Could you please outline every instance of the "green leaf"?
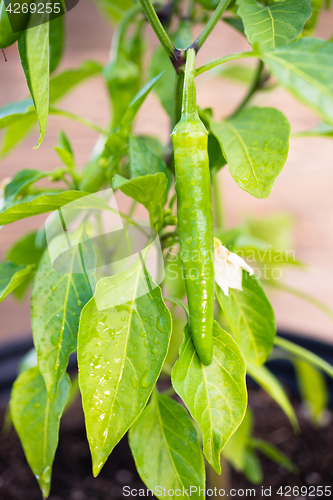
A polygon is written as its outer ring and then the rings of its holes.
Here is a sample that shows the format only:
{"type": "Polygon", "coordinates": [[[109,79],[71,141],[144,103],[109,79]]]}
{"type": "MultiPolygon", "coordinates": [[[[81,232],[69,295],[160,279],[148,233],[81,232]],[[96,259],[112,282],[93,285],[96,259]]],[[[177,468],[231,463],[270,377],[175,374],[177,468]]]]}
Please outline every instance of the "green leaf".
{"type": "Polygon", "coordinates": [[[81,315],[78,340],[79,383],[82,396],[87,432],[93,463],[93,474],[97,475],[111,452],[143,410],[156,383],[166,356],[171,333],[171,316],[162,299],[160,287],[152,288],[139,258],[130,269],[113,277],[101,279],[97,284],[95,295],[84,308],[81,315]]]}
{"type": "Polygon", "coordinates": [[[36,245],[36,240],[37,232],[35,231],[25,235],[14,243],[9,249],[6,255],[6,260],[22,266],[34,265],[34,269],[32,271],[23,282],[22,284],[13,291],[15,296],[19,299],[23,297],[28,287],[32,281],[43,253],[44,249],[44,244],[41,248],[36,245]]]}
{"type": "Polygon", "coordinates": [[[333,125],[333,67],[332,63],[333,53],[333,43],[315,38],[302,38],[285,47],[263,53],[262,58],[281,85],[288,89],[291,93],[301,101],[312,108],[325,120],[333,125]]]}
{"type": "Polygon", "coordinates": [[[118,188],[126,195],[132,198],[143,205],[149,212],[151,224],[156,230],[159,230],[163,221],[163,216],[162,209],[165,203],[167,194],[167,179],[164,173],[159,172],[153,175],[148,174],[128,180],[121,176],[116,174],[113,180],[113,187],[114,189],[118,188]]]}
{"type": "Polygon", "coordinates": [[[264,440],[252,438],[251,441],[251,445],[260,451],[267,457],[290,472],[296,474],[298,473],[298,469],[288,456],[287,456],[276,447],[270,443],[264,440]]]}
{"type": "Polygon", "coordinates": [[[34,342],[38,357],[38,366],[44,378],[49,397],[53,402],[57,394],[58,386],[67,368],[69,356],[76,348],[79,320],[81,311],[92,295],[91,286],[84,266],[90,261],[89,269],[94,269],[94,254],[89,242],[81,242],[83,231],[81,226],[71,238],[72,249],[69,249],[67,238],[63,234],[57,237],[49,243],[49,247],[45,252],[42,258],[35,277],[31,300],[31,320],[34,342]],[[54,255],[65,255],[66,263],[66,272],[57,271],[53,266],[49,256],[54,255]]]}
{"type": "Polygon", "coordinates": [[[285,339],[275,336],[275,344],[288,352],[289,352],[304,361],[324,372],[328,375],[333,378],[333,366],[331,365],[321,358],[304,348],[285,339]]]}
{"type": "Polygon", "coordinates": [[[236,471],[240,471],[244,470],[246,457],[245,456],[247,450],[249,437],[252,431],[252,421],[253,419],[252,412],[248,409],[242,422],[234,434],[230,438],[226,444],[223,450],[223,455],[231,464],[236,471]]]}
{"type": "Polygon", "coordinates": [[[116,131],[112,133],[106,142],[103,155],[106,159],[112,155],[116,156],[121,156],[127,143],[128,137],[131,131],[132,124],[136,115],[144,101],[154,86],[159,80],[163,74],[162,72],[152,79],[139,91],[130,104],[122,118],[119,126],[116,131]]]}
{"type": "Polygon", "coordinates": [[[221,450],[243,420],[247,404],[247,394],[245,380],[245,364],[244,359],[236,343],[228,333],[221,329],[218,324],[214,322],[214,351],[212,365],[206,366],[201,363],[195,349],[187,325],[184,330],[185,337],[180,352],[180,356],[172,372],[172,384],[177,393],[183,400],[194,419],[198,422],[203,438],[203,449],[207,460],[217,473],[221,473],[220,456],[221,450]]]}
{"type": "Polygon", "coordinates": [[[156,497],[160,499],[175,500],[180,497],[184,498],[205,499],[205,470],[203,457],[199,444],[196,430],[186,411],[180,404],[166,396],[160,395],[155,391],[151,402],[141,414],[130,429],[129,436],[129,442],[139,475],[148,488],[154,491],[156,497]],[[174,491],[173,495],[163,493],[163,488],[174,491]],[[185,490],[189,491],[192,486],[192,494],[182,492],[185,490]],[[162,488],[159,493],[158,487],[162,488]]]}
{"type": "Polygon", "coordinates": [[[32,111],[22,115],[17,119],[4,131],[0,151],[0,157],[5,157],[9,152],[23,141],[26,136],[30,133],[32,129],[36,124],[36,113],[32,107],[32,111]]]}
{"type": "Polygon", "coordinates": [[[149,174],[154,174],[159,172],[164,173],[168,181],[167,189],[170,189],[172,182],[171,174],[164,160],[159,156],[141,139],[130,134],[129,141],[129,149],[130,167],[131,179],[149,174]]]}
{"type": "Polygon", "coordinates": [[[31,27],[25,31],[18,41],[18,47],[22,65],[38,119],[40,131],[40,136],[36,148],[40,146],[44,138],[48,119],[49,99],[49,22],[44,22],[36,26],[31,27]]]}
{"type": "Polygon", "coordinates": [[[255,74],[255,68],[248,66],[244,64],[230,64],[218,66],[216,72],[217,76],[223,77],[244,85],[249,85],[253,82],[255,74]]]}
{"type": "Polygon", "coordinates": [[[305,22],[310,18],[312,11],[309,0],[289,0],[281,1],[264,6],[255,0],[237,0],[238,9],[237,14],[243,21],[246,36],[251,45],[257,44],[266,50],[272,48],[283,46],[296,39],[302,32],[305,22]]]}
{"type": "Polygon", "coordinates": [[[61,60],[63,54],[64,46],[64,33],[65,15],[61,15],[49,21],[49,42],[50,64],[50,73],[56,70],[61,60]]]}
{"type": "Polygon", "coordinates": [[[16,430],[20,438],[28,463],[36,477],[44,497],[48,497],[50,488],[52,467],[55,453],[58,443],[58,439],[60,419],[70,391],[70,380],[67,374],[62,378],[57,399],[52,404],[48,398],[44,380],[36,366],[22,373],[15,382],[12,391],[10,405],[12,419],[16,430]]]}
{"type": "Polygon", "coordinates": [[[12,262],[6,262],[0,264],[0,302],[4,300],[9,294],[21,285],[30,278],[34,274],[35,270],[35,266],[31,265],[25,266],[16,264],[12,262]]]}
{"type": "Polygon", "coordinates": [[[245,460],[243,472],[246,478],[253,483],[258,485],[262,483],[264,478],[263,479],[263,474],[261,465],[258,457],[252,450],[248,448],[245,453],[245,460]]]}
{"type": "Polygon", "coordinates": [[[20,195],[29,187],[37,181],[50,175],[50,172],[44,172],[37,170],[29,169],[25,169],[20,171],[12,178],[11,182],[6,185],[5,190],[5,201],[12,201],[20,195]]]}
{"type": "Polygon", "coordinates": [[[77,200],[80,198],[87,196],[87,193],[76,191],[65,191],[62,193],[38,195],[36,196],[30,195],[22,199],[7,204],[0,212],[0,225],[5,225],[13,222],[22,219],[32,216],[57,210],[67,203],[77,200]]]}
{"type": "Polygon", "coordinates": [[[292,425],[295,432],[299,432],[299,426],[297,418],[295,412],[291,403],[283,387],[279,381],[271,372],[266,366],[261,366],[259,367],[252,363],[247,362],[247,372],[275,401],[281,408],[289,419],[292,425]]]}
{"type": "Polygon", "coordinates": [[[294,362],[295,370],[296,368],[297,381],[301,396],[306,406],[308,412],[312,420],[315,425],[319,424],[324,411],[327,407],[329,397],[327,385],[324,376],[316,369],[308,363],[302,360],[296,360],[294,362]]]}
{"type": "Polygon", "coordinates": [[[284,115],[275,108],[255,108],[242,110],[235,116],[221,123],[211,122],[212,131],[220,143],[224,156],[229,166],[230,173],[239,187],[257,198],[268,198],[275,180],[281,171],[288,157],[290,126],[284,115]]]}
{"type": "Polygon", "coordinates": [[[300,132],[293,134],[293,137],[303,137],[312,136],[316,137],[317,136],[322,137],[333,138],[333,126],[323,122],[320,122],[315,128],[305,131],[300,132]]]}
{"type": "Polygon", "coordinates": [[[31,98],[29,98],[24,100],[13,103],[5,106],[0,109],[0,129],[7,127],[11,125],[15,122],[21,119],[23,115],[29,114],[33,114],[35,117],[35,113],[33,107],[33,102],[31,98]]]}
{"type": "Polygon", "coordinates": [[[274,311],[265,293],[259,280],[256,276],[250,276],[244,270],[243,275],[242,291],[234,289],[229,289],[229,297],[225,296],[223,292],[218,287],[217,294],[217,298],[229,324],[233,335],[241,350],[246,360],[253,362],[259,366],[265,362],[273,347],[276,330],[274,311]]]}
{"type": "Polygon", "coordinates": [[[66,132],[61,131],[59,135],[57,147],[54,148],[55,150],[58,154],[63,163],[71,169],[73,169],[75,166],[74,154],[69,140],[65,133],[66,132]]]}

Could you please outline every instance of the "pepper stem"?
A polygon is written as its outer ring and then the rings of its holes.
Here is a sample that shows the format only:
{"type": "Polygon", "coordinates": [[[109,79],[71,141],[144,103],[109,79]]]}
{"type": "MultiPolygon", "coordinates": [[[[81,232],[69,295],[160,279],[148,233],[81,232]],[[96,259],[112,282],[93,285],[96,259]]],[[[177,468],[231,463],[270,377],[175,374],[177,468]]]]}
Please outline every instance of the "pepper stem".
{"type": "Polygon", "coordinates": [[[194,77],[195,69],[195,61],[196,53],[193,48],[189,48],[186,53],[186,59],[185,76],[183,93],[182,112],[182,117],[188,119],[192,119],[194,120],[199,118],[198,115],[196,100],[196,89],[194,77]]]}

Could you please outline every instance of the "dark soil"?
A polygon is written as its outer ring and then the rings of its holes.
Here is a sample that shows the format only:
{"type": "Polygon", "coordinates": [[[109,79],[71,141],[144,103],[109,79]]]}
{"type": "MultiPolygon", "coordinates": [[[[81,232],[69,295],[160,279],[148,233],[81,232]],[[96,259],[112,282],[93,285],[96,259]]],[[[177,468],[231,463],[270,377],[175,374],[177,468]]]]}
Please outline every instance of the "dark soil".
{"type": "MultiPolygon", "coordinates": [[[[261,456],[265,479],[262,485],[256,487],[256,498],[262,498],[261,488],[272,487],[272,499],[288,498],[287,496],[276,495],[279,486],[333,486],[333,425],[328,414],[328,425],[316,431],[307,420],[300,404],[295,403],[303,434],[295,436],[287,419],[279,408],[264,392],[257,390],[250,390],[250,404],[255,414],[255,435],[271,442],[290,457],[299,468],[300,474],[296,476],[285,471],[280,467],[261,456]]],[[[126,438],[117,446],[107,462],[98,478],[93,478],[91,471],[91,463],[88,445],[86,439],[82,411],[79,404],[75,404],[64,416],[62,420],[59,445],[54,464],[52,486],[50,500],[115,500],[123,497],[123,486],[146,490],[136,471],[126,438]]],[[[36,481],[25,460],[23,452],[15,431],[11,430],[8,437],[0,436],[0,500],[41,500],[40,492],[36,481]]],[[[231,488],[254,488],[243,476],[232,471],[231,478],[231,488]]],[[[317,498],[317,494],[313,494],[310,498],[317,498]]],[[[233,497],[241,499],[241,494],[233,497]]],[[[290,499],[298,496],[291,494],[290,499]]]]}

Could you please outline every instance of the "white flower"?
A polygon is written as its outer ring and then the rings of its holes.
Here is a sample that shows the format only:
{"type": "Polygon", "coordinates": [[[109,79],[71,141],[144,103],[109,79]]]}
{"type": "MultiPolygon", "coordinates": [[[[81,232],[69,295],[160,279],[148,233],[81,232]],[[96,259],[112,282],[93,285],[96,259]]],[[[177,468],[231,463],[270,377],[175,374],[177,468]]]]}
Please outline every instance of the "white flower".
{"type": "Polygon", "coordinates": [[[215,280],[226,296],[229,296],[229,288],[240,290],[242,290],[242,269],[246,270],[251,275],[255,274],[253,270],[241,257],[234,253],[229,251],[226,247],[223,246],[219,240],[215,238],[214,263],[215,280]]]}

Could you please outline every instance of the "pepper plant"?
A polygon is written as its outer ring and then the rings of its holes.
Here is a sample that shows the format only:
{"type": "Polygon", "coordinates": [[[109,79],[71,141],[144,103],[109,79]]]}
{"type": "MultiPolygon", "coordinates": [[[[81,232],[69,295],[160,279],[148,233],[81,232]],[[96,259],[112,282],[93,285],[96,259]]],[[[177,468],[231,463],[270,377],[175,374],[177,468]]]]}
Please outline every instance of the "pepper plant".
{"type": "MultiPolygon", "coordinates": [[[[79,67],[58,71],[63,49],[64,17],[30,25],[34,14],[13,38],[3,7],[0,19],[0,48],[16,41],[31,96],[0,109],[0,127],[4,130],[1,145],[3,158],[38,124],[40,135],[36,150],[42,145],[49,115],[60,115],[94,129],[100,136],[87,164],[79,171],[69,137],[62,131],[55,149],[62,166],[51,172],[25,168],[4,182],[0,226],[31,216],[52,212],[45,227],[22,236],[9,250],[0,268],[0,301],[13,292],[18,298],[26,294],[32,281],[31,322],[35,349],[24,358],[11,395],[10,414],[27,459],[45,498],[49,495],[61,415],[75,395],[67,369],[70,355],[77,350],[78,378],[94,475],[98,475],[113,449],[126,433],[140,478],[160,498],[201,498],[205,498],[206,470],[221,474],[221,456],[257,484],[263,479],[256,452],[257,448],[288,470],[296,473],[296,466],[275,447],[252,437],[252,415],[247,402],[246,374],[250,375],[283,409],[296,432],[299,428],[295,412],[281,384],[265,364],[271,354],[288,356],[295,364],[302,390],[317,423],[326,400],[314,396],[308,380],[316,380],[318,389],[325,385],[321,371],[333,377],[333,368],[315,355],[277,335],[274,312],[266,294],[266,284],[297,294],[272,276],[262,280],[242,258],[250,249],[259,261],[260,251],[271,249],[265,263],[270,267],[278,254],[280,265],[300,265],[288,253],[277,236],[287,228],[282,220],[251,221],[230,229],[224,228],[217,174],[225,165],[240,189],[259,199],[267,198],[287,160],[291,125],[280,110],[252,105],[254,95],[281,85],[320,116],[323,122],[306,136],[333,136],[333,43],[312,36],[321,11],[329,8],[329,0],[236,0],[202,0],[153,4],[149,0],[96,2],[115,26],[109,63],[104,67],[96,61],[85,61],[79,67]],[[107,129],[59,107],[62,97],[88,78],[101,77],[106,83],[112,111],[107,129]],[[238,78],[249,87],[243,101],[234,103],[234,113],[218,121],[211,110],[196,106],[196,78],[208,71],[223,84],[223,78],[238,78]],[[247,52],[229,54],[197,68],[196,55],[218,22],[227,23],[249,40],[247,52]],[[129,243],[142,232],[148,239],[136,261],[116,272],[99,274],[101,256],[121,260],[124,240],[103,229],[103,214],[113,212],[123,221],[129,243]],[[155,92],[170,120],[171,141],[165,145],[156,137],[133,134],[133,122],[148,93],[155,92]],[[158,283],[151,278],[147,256],[152,240],[158,240],[166,276],[158,283]],[[101,194],[112,190],[133,199],[129,213],[116,212],[101,194]],[[143,69],[145,54],[144,30],[148,21],[160,42],[150,58],[148,74],[143,69]],[[138,203],[147,208],[150,230],[141,226],[133,216],[138,203]],[[75,206],[86,214],[72,233],[66,229],[78,215],[71,210],[75,206]],[[193,39],[192,29],[196,24],[205,25],[197,39],[193,39]],[[255,64],[224,65],[229,62],[252,58],[255,64]],[[93,223],[100,225],[95,249],[93,223]],[[47,178],[48,188],[37,184],[47,178]]],[[[325,314],[333,315],[325,305],[315,301],[325,314]]],[[[303,292],[304,300],[314,300],[303,292]]]]}

